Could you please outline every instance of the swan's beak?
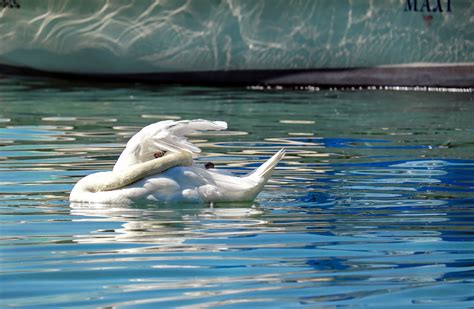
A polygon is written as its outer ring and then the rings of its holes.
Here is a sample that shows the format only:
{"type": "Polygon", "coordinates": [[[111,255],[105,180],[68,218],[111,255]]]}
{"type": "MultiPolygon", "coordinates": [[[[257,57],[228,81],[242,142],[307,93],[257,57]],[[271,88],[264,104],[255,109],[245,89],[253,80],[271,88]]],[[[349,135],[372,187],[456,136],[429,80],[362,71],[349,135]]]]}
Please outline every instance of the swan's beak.
{"type": "Polygon", "coordinates": [[[163,157],[166,153],[166,151],[158,150],[160,151],[155,152],[154,154],[154,158],[159,158],[163,157]]]}
{"type": "Polygon", "coordinates": [[[205,169],[213,169],[215,167],[214,163],[210,162],[208,162],[204,165],[205,169]]]}

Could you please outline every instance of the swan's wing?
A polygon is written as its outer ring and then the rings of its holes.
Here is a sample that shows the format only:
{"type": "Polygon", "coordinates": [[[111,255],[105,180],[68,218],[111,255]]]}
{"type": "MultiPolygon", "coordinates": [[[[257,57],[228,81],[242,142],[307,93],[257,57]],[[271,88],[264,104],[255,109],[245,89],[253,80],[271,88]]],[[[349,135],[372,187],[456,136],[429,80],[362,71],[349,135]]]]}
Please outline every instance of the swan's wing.
{"type": "Polygon", "coordinates": [[[160,150],[173,152],[186,151],[192,154],[198,153],[202,150],[188,141],[187,136],[203,131],[218,130],[223,130],[227,129],[227,123],[222,121],[211,121],[199,119],[197,120],[184,120],[178,121],[168,120],[159,122],[146,126],[131,138],[114,166],[114,171],[121,170],[126,167],[134,164],[147,161],[153,159],[153,155],[160,150]]]}
{"type": "Polygon", "coordinates": [[[172,152],[183,151],[187,151],[193,154],[202,152],[199,148],[188,141],[186,137],[200,132],[201,131],[214,131],[227,129],[227,123],[222,121],[211,121],[200,119],[196,120],[168,121],[157,123],[156,129],[153,124],[149,126],[152,133],[152,138],[148,140],[150,143],[149,147],[155,151],[158,149],[172,152]]]}

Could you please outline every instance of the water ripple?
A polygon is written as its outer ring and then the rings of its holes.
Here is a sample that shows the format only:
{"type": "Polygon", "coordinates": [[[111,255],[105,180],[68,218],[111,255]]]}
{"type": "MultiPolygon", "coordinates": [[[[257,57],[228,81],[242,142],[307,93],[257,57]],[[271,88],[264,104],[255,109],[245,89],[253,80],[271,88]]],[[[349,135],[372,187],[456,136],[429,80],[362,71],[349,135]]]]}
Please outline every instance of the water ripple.
{"type": "Polygon", "coordinates": [[[16,102],[3,107],[0,123],[0,292],[4,306],[45,307],[110,307],[117,306],[212,307],[304,306],[313,307],[372,307],[420,305],[431,307],[464,307],[472,305],[472,226],[474,195],[471,109],[470,98],[460,94],[441,99],[430,94],[405,94],[400,98],[388,93],[331,93],[299,93],[238,91],[234,89],[214,90],[202,88],[118,89],[69,87],[57,89],[49,84],[27,83],[15,88],[0,81],[2,96],[16,102]],[[232,132],[191,138],[204,150],[196,160],[202,162],[213,161],[218,168],[244,175],[283,146],[288,154],[278,167],[269,184],[254,203],[205,205],[181,204],[142,204],[125,207],[120,205],[87,207],[68,203],[68,192],[79,178],[97,171],[110,170],[128,137],[153,119],[171,119],[206,118],[227,120],[232,132]],[[405,115],[418,108],[423,110],[414,124],[405,115]],[[449,147],[426,147],[430,145],[446,145],[446,135],[452,140],[449,147]],[[450,113],[445,112],[447,98],[452,103],[450,113]],[[293,131],[312,136],[290,136],[293,131]],[[32,97],[42,101],[33,105],[32,97]],[[318,108],[308,108],[307,101],[318,108]]]}

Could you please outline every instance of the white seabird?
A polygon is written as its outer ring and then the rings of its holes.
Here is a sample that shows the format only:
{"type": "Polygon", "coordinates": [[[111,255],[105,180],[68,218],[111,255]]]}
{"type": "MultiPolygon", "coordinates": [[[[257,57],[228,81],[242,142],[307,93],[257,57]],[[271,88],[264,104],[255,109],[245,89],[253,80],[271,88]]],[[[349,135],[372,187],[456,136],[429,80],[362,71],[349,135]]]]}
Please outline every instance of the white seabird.
{"type": "Polygon", "coordinates": [[[235,202],[252,201],[260,192],[269,179],[274,169],[285,153],[284,149],[279,151],[258,168],[246,176],[241,177],[219,171],[219,169],[209,169],[193,163],[192,154],[200,153],[200,149],[188,141],[186,137],[200,131],[217,130],[227,130],[227,123],[219,121],[198,120],[176,121],[170,120],[158,122],[145,127],[131,138],[114,166],[113,171],[94,173],[79,180],[72,190],[70,196],[70,202],[107,204],[118,203],[131,203],[139,201],[184,202],[202,202],[206,203],[223,202],[235,202]]]}

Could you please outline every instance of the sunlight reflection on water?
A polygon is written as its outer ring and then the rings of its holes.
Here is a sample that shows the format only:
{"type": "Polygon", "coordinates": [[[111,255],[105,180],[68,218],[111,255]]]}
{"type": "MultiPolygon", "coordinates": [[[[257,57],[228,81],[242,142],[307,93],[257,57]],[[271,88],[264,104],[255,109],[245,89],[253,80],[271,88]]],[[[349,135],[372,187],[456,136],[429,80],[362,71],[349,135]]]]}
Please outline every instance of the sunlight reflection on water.
{"type": "Polygon", "coordinates": [[[472,147],[472,98],[466,94],[437,95],[425,93],[358,92],[348,93],[257,92],[249,90],[192,88],[131,88],[126,91],[73,88],[51,95],[56,89],[46,82],[42,87],[52,87],[46,96],[41,87],[20,92],[6,87],[0,96],[8,98],[12,104],[2,104],[0,138],[1,293],[4,304],[11,306],[157,306],[221,306],[229,304],[235,307],[262,306],[344,306],[425,304],[436,306],[472,306],[472,206],[474,199],[472,147]],[[214,161],[217,167],[241,174],[247,173],[280,147],[287,147],[288,153],[269,184],[254,203],[217,205],[167,204],[118,205],[85,207],[68,203],[68,192],[80,177],[100,170],[110,170],[129,136],[153,120],[201,118],[226,120],[230,128],[228,133],[191,137],[204,151],[197,161],[214,161]],[[408,110],[418,119],[414,122],[404,116],[408,110]],[[450,114],[438,109],[448,101],[450,114]],[[279,96],[292,97],[291,105],[279,96]],[[418,134],[392,134],[407,131],[418,134]],[[294,136],[295,132],[312,135],[294,136]],[[89,100],[95,90],[97,98],[89,100]]]}

